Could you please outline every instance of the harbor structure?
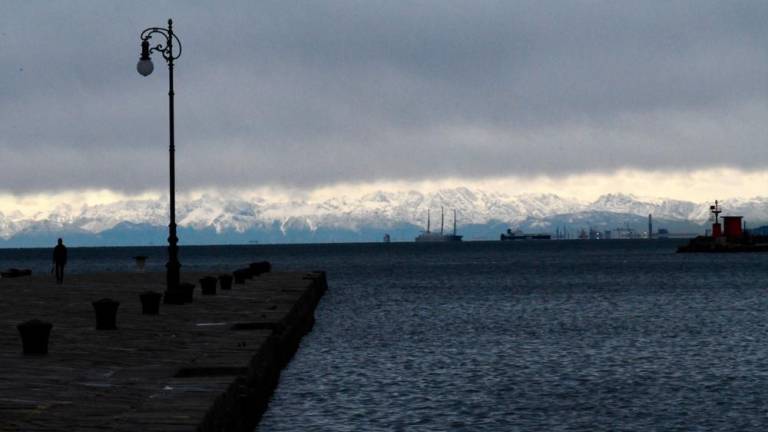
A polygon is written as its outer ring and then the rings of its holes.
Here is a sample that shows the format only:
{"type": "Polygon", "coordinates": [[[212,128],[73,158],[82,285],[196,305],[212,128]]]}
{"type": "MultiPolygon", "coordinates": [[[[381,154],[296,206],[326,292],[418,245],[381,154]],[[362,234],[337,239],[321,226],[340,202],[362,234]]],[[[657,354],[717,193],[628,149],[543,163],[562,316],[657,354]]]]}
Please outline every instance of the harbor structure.
{"type": "Polygon", "coordinates": [[[511,231],[513,229],[507,229],[506,233],[502,233],[500,236],[500,241],[530,240],[550,240],[552,235],[548,234],[527,234],[520,230],[511,231]]]}
{"type": "Polygon", "coordinates": [[[653,237],[653,231],[652,214],[649,214],[648,217],[648,230],[647,237],[648,239],[652,239],[653,237]]]}
{"type": "Polygon", "coordinates": [[[249,268],[238,271],[245,278],[226,285],[221,277],[221,292],[206,292],[203,283],[209,273],[185,272],[184,277],[191,280],[203,279],[193,299],[183,304],[159,305],[159,297],[166,284],[164,273],[104,273],[71,275],[67,283],[72,289],[62,289],[47,275],[3,279],[3,288],[0,292],[0,321],[21,324],[0,326],[0,372],[2,411],[0,430],[35,432],[57,430],[86,431],[253,431],[278,384],[280,373],[315,322],[314,311],[327,287],[325,272],[256,273],[249,268]],[[45,350],[23,350],[24,329],[37,326],[48,328],[45,350]],[[120,304],[111,313],[111,327],[103,327],[97,305],[120,304]],[[148,294],[155,296],[154,313],[148,315],[142,298],[148,294]]]}
{"type": "Polygon", "coordinates": [[[768,251],[768,236],[754,235],[743,229],[743,216],[722,216],[722,225],[720,222],[722,210],[717,200],[714,205],[710,206],[710,211],[712,223],[711,229],[703,236],[698,236],[690,240],[688,244],[679,247],[677,252],[763,252],[768,251]]]}

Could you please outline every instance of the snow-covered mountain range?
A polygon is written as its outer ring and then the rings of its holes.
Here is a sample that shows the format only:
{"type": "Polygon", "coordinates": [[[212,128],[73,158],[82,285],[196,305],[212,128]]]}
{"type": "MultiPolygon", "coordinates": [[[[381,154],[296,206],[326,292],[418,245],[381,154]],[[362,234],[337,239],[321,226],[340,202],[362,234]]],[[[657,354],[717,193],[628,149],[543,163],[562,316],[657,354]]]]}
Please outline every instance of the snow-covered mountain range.
{"type": "MultiPolygon", "coordinates": [[[[271,200],[261,198],[249,200],[211,195],[177,203],[177,222],[188,238],[201,243],[348,241],[378,241],[384,232],[394,233],[393,239],[408,240],[426,225],[427,210],[431,209],[433,229],[440,224],[440,207],[445,207],[445,226],[452,227],[452,210],[457,209],[459,230],[468,238],[497,238],[499,230],[508,227],[539,231],[554,231],[556,226],[568,225],[569,229],[586,228],[593,225],[609,228],[641,223],[651,213],[659,226],[667,224],[684,229],[697,229],[708,220],[710,203],[697,203],[670,199],[637,197],[623,194],[606,194],[591,202],[584,202],[551,194],[513,194],[456,188],[427,193],[412,191],[378,192],[356,197],[342,196],[316,201],[305,199],[271,200]]],[[[0,211],[0,238],[4,245],[36,245],[38,240],[47,244],[57,235],[68,236],[83,244],[145,244],[157,234],[157,245],[165,241],[162,231],[167,224],[168,205],[165,197],[157,200],[133,200],[100,205],[87,205],[77,208],[63,204],[44,212],[28,215],[11,208],[0,211]]],[[[743,215],[753,226],[768,221],[768,198],[725,200],[721,202],[725,214],[743,215]]]]}

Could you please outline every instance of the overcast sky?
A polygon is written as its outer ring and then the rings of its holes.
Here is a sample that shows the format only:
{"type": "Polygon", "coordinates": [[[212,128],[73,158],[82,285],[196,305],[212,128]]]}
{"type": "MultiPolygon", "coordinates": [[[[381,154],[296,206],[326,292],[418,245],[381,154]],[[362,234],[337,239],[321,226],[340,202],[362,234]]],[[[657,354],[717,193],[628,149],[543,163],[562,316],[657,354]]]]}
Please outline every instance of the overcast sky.
{"type": "Polygon", "coordinates": [[[613,175],[619,170],[681,175],[714,167],[734,168],[737,172],[763,172],[768,164],[768,2],[762,1],[393,1],[244,1],[210,2],[75,1],[5,1],[0,20],[0,192],[20,195],[98,189],[133,195],[167,188],[168,76],[163,60],[154,55],[155,72],[147,78],[136,74],[140,30],[173,19],[184,50],[175,70],[178,184],[181,191],[215,187],[251,189],[258,187],[314,189],[342,183],[417,182],[450,178],[470,182],[493,178],[570,178],[574,176],[613,175]]]}

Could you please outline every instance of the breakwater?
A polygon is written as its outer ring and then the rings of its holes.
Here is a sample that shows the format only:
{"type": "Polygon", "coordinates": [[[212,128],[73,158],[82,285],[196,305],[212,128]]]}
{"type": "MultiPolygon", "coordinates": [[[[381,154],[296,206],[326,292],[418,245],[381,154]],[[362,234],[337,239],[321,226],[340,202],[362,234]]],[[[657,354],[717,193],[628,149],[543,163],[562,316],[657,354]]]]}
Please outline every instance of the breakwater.
{"type": "MultiPolygon", "coordinates": [[[[265,409],[283,368],[296,350],[302,337],[313,327],[315,308],[327,286],[324,272],[293,272],[289,273],[268,273],[233,284],[231,289],[204,296],[197,287],[192,302],[177,305],[161,304],[158,315],[143,315],[139,295],[148,290],[163,292],[164,273],[104,273],[66,277],[64,285],[55,285],[52,276],[37,276],[0,280],[0,396],[0,430],[40,430],[247,431],[252,430],[265,409]],[[32,318],[52,323],[47,355],[24,355],[17,325],[32,318]],[[93,302],[105,298],[119,301],[114,330],[98,330],[93,302]]],[[[183,280],[196,283],[209,273],[184,273],[183,280]]]]}

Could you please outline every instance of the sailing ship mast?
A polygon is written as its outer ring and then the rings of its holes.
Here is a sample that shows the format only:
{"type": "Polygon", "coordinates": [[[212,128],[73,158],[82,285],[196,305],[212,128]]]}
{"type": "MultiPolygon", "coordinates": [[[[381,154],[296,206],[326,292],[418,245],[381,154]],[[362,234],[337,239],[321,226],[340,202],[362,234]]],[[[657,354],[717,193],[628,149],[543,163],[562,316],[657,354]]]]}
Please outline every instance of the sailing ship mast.
{"type": "Polygon", "coordinates": [[[444,208],[445,207],[441,206],[441,225],[440,234],[443,235],[444,233],[444,208]]]}
{"type": "Polygon", "coordinates": [[[437,232],[433,233],[431,231],[431,210],[427,208],[427,221],[426,230],[414,238],[416,242],[462,242],[462,236],[457,234],[457,213],[454,208],[453,234],[445,234],[445,223],[444,206],[441,206],[441,218],[439,235],[437,232]]]}

